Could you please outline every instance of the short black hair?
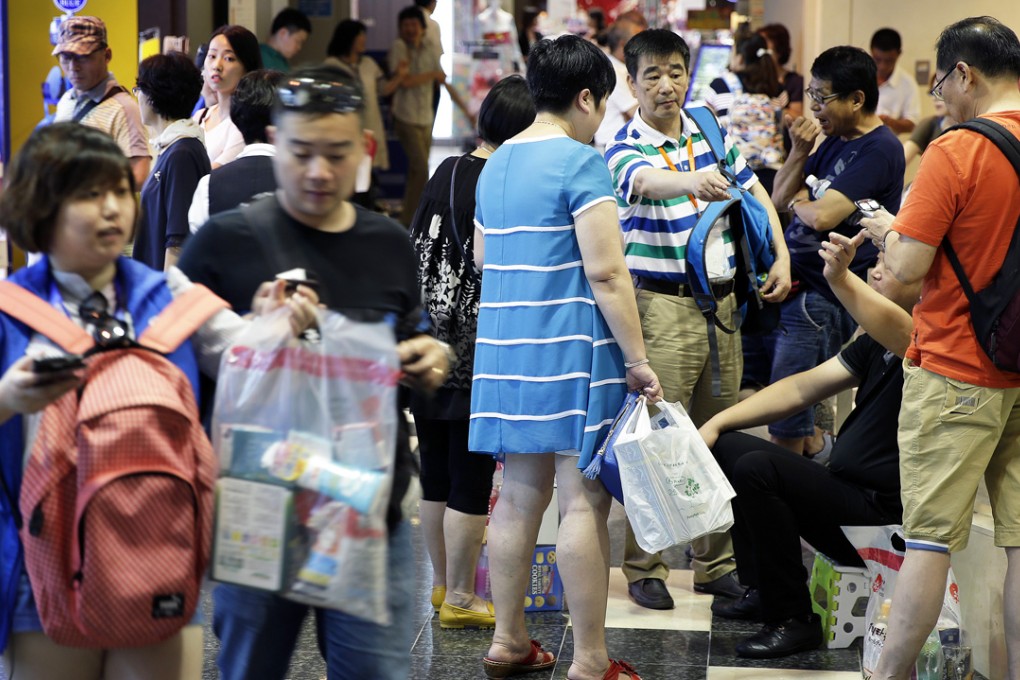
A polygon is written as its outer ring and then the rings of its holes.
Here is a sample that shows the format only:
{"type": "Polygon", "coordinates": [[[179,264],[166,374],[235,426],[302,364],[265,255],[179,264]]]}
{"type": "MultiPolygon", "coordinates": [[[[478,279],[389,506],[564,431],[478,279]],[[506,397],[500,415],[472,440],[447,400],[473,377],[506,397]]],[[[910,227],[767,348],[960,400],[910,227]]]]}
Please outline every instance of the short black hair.
{"type": "Polygon", "coordinates": [[[419,7],[423,8],[427,8],[436,0],[415,0],[415,4],[419,7]]]}
{"type": "Polygon", "coordinates": [[[683,38],[670,30],[664,29],[649,29],[639,33],[628,42],[624,50],[626,67],[629,74],[633,80],[637,82],[639,64],[641,57],[658,58],[668,58],[675,54],[681,54],[686,68],[689,72],[690,60],[690,51],[689,47],[683,38]]]}
{"type": "Polygon", "coordinates": [[[946,72],[953,68],[957,62],[962,61],[976,68],[983,74],[992,78],[1007,76],[1015,79],[1020,77],[1020,43],[1014,31],[993,17],[983,16],[964,19],[949,26],[941,33],[936,43],[937,69],[946,72]]]}
{"type": "Polygon", "coordinates": [[[327,64],[318,64],[301,67],[285,75],[278,84],[276,97],[272,111],[272,122],[277,125],[285,113],[297,113],[316,116],[324,116],[335,112],[335,100],[329,98],[330,93],[328,89],[310,88],[305,90],[309,95],[297,98],[297,103],[288,104],[280,95],[280,91],[287,88],[289,83],[298,83],[297,88],[301,88],[300,81],[312,81],[319,83],[335,85],[342,88],[356,100],[354,108],[360,119],[363,119],[364,101],[360,83],[345,69],[327,64]]]}
{"type": "Polygon", "coordinates": [[[762,26],[757,32],[765,38],[767,42],[771,43],[774,55],[780,65],[787,65],[792,54],[790,35],[788,30],[783,24],[777,23],[762,26]]]}
{"type": "Polygon", "coordinates": [[[327,55],[338,59],[346,57],[351,53],[356,38],[363,33],[367,33],[367,26],[361,21],[350,19],[346,19],[339,22],[336,26],[329,44],[327,48],[327,55]]]}
{"type": "Polygon", "coordinates": [[[227,40],[235,54],[241,62],[247,72],[263,68],[258,38],[250,30],[239,25],[224,25],[217,29],[210,37],[210,43],[217,35],[223,35],[227,40]]]}
{"type": "Polygon", "coordinates": [[[568,34],[554,39],[544,39],[535,44],[529,53],[527,75],[527,82],[537,111],[563,112],[568,109],[576,96],[587,87],[598,104],[615,88],[616,74],[607,56],[594,44],[576,35],[568,34]]]}
{"type": "Polygon", "coordinates": [[[830,82],[833,94],[840,94],[842,99],[857,91],[863,92],[865,98],[863,108],[866,113],[874,113],[878,104],[877,68],[873,58],[861,49],[853,46],[836,46],[826,50],[817,57],[811,67],[810,72],[816,79],[830,82]]]}
{"type": "Polygon", "coordinates": [[[876,31],[871,38],[870,49],[887,52],[889,51],[902,52],[902,42],[900,34],[894,29],[890,28],[883,28],[876,31]]]}
{"type": "Polygon", "coordinates": [[[145,96],[154,112],[163,119],[171,121],[189,118],[201,94],[203,83],[201,72],[186,54],[177,51],[164,54],[158,54],[148,57],[139,64],[136,85],[145,96]]]}
{"type": "Polygon", "coordinates": [[[245,144],[268,143],[266,128],[271,122],[272,111],[277,99],[276,88],[285,75],[282,71],[267,69],[260,69],[245,74],[241,79],[231,98],[230,107],[230,119],[243,136],[245,144]]]}
{"type": "Polygon", "coordinates": [[[423,28],[427,27],[425,16],[421,8],[416,5],[405,7],[405,8],[399,12],[397,22],[398,26],[404,21],[408,19],[414,19],[418,20],[423,28]]]}
{"type": "Polygon", "coordinates": [[[105,132],[74,122],[62,122],[35,129],[8,165],[4,191],[0,195],[0,213],[3,217],[3,225],[15,245],[28,252],[49,252],[57,225],[57,217],[64,203],[81,195],[84,190],[114,188],[126,179],[133,195],[136,189],[130,162],[116,142],[105,132]]]}
{"type": "Polygon", "coordinates": [[[514,74],[504,78],[496,83],[481,103],[478,115],[478,135],[484,141],[497,146],[526,129],[535,120],[536,110],[527,83],[522,76],[514,74]]]}
{"type": "Polygon", "coordinates": [[[309,19],[304,13],[299,10],[287,7],[281,10],[275,17],[272,23],[270,33],[271,35],[275,34],[282,29],[287,29],[288,33],[294,33],[300,31],[304,31],[310,34],[312,31],[312,25],[309,19]]]}

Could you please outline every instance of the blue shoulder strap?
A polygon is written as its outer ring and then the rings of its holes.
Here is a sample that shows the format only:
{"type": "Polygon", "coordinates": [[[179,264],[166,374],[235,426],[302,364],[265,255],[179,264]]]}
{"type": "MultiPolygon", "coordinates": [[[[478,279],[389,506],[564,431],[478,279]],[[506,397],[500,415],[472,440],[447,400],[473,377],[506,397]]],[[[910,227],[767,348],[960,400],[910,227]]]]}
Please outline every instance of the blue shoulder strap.
{"type": "Polygon", "coordinates": [[[693,107],[685,110],[695,122],[708,143],[716,161],[724,163],[726,156],[724,140],[718,121],[714,113],[706,107],[693,107]]]}

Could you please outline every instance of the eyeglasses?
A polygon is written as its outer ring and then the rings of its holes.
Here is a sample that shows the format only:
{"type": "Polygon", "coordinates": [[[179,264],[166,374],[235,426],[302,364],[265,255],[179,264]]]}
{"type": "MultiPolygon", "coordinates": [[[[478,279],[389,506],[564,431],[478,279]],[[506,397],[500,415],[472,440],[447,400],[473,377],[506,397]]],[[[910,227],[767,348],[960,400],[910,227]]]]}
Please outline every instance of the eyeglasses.
{"type": "Polygon", "coordinates": [[[81,55],[68,52],[62,52],[58,54],[58,62],[63,66],[68,66],[72,64],[76,64],[83,63],[93,57],[98,53],[102,52],[105,48],[101,47],[87,54],[81,55]]]}
{"type": "Polygon", "coordinates": [[[134,86],[131,90],[132,95],[137,99],[142,92],[142,89],[138,86],[134,86]]]}
{"type": "Polygon", "coordinates": [[[107,299],[101,292],[95,292],[83,301],[79,307],[79,316],[91,332],[97,347],[104,349],[122,348],[136,346],[136,342],[129,337],[127,324],[109,313],[107,299]]]}
{"type": "Polygon", "coordinates": [[[842,93],[836,93],[825,95],[811,88],[807,88],[805,91],[806,95],[814,102],[820,106],[824,106],[828,101],[842,96],[842,93]]]}
{"type": "Polygon", "coordinates": [[[332,81],[323,81],[310,78],[291,78],[281,85],[277,91],[281,104],[287,109],[310,113],[350,113],[360,111],[363,107],[363,98],[361,90],[356,85],[332,81]]]}
{"type": "Polygon", "coordinates": [[[944,83],[951,74],[957,70],[955,64],[954,67],[946,72],[941,79],[939,79],[929,92],[929,95],[939,101],[944,101],[942,90],[944,83]]]}

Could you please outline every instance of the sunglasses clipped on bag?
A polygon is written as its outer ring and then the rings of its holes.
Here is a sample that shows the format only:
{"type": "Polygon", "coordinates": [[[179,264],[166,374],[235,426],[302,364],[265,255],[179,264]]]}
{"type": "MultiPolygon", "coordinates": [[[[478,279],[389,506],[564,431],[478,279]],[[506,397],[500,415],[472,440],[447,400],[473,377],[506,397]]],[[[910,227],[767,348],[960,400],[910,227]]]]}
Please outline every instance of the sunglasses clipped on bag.
{"type": "Polygon", "coordinates": [[[109,313],[107,299],[102,293],[96,292],[91,295],[82,302],[79,308],[79,315],[92,335],[97,347],[101,350],[131,347],[138,346],[136,342],[130,337],[127,324],[109,313]]]}

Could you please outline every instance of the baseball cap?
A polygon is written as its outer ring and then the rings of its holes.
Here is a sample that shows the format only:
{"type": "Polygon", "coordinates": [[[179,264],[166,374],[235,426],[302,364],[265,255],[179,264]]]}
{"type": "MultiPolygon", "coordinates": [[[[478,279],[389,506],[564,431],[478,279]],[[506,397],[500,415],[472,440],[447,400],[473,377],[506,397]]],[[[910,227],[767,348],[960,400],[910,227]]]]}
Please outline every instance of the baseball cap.
{"type": "Polygon", "coordinates": [[[61,24],[58,42],[51,54],[55,56],[61,53],[69,53],[79,55],[86,55],[107,46],[107,33],[105,24],[100,18],[89,16],[75,16],[67,19],[61,24]]]}

